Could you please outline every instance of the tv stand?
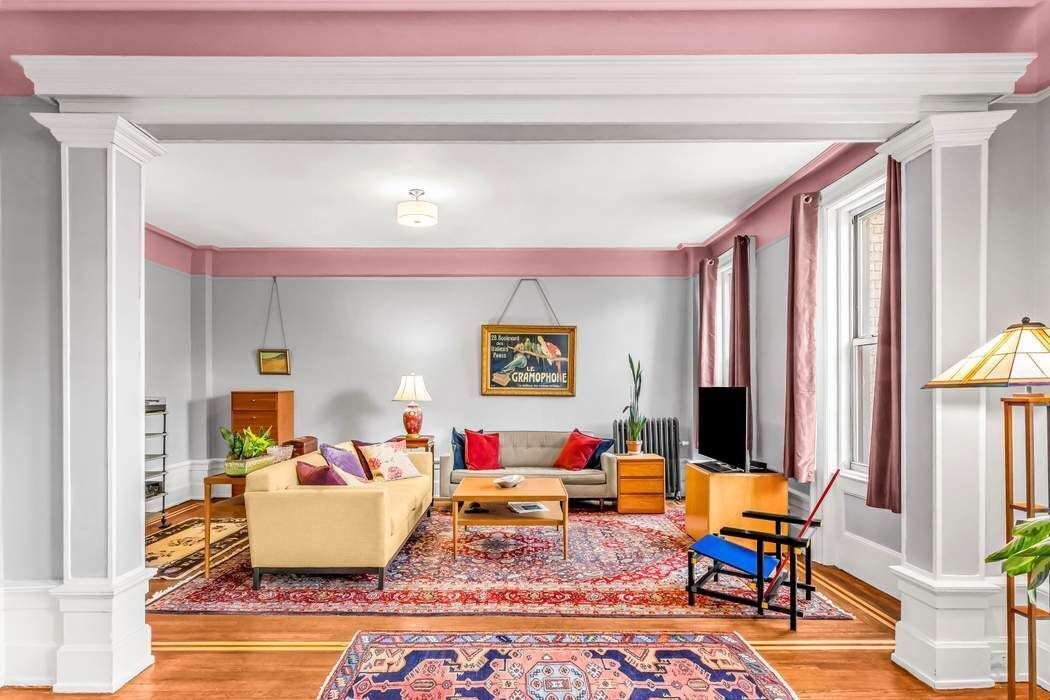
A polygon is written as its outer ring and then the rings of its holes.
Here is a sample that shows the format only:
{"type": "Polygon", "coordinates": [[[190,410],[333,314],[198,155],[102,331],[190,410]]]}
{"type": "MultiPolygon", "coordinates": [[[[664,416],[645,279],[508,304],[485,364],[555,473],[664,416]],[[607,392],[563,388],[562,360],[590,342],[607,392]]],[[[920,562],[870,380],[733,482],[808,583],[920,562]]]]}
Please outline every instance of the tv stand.
{"type": "MultiPolygon", "coordinates": [[[[786,514],[788,510],[788,483],[781,473],[764,468],[760,471],[753,467],[749,474],[741,470],[727,471],[710,471],[703,463],[689,463],[686,467],[686,493],[685,500],[686,532],[697,540],[708,534],[717,534],[722,527],[728,526],[746,529],[773,532],[773,523],[745,518],[741,515],[743,511],[752,510],[786,514]]],[[[753,546],[753,542],[740,540],[740,544],[753,546]]]]}

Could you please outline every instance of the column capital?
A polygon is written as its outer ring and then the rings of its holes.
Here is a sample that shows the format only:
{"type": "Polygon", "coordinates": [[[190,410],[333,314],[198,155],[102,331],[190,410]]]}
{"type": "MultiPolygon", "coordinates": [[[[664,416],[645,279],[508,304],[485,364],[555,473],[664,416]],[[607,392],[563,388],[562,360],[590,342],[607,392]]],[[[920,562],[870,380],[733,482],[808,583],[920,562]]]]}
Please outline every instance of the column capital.
{"type": "Polygon", "coordinates": [[[132,159],[143,164],[165,152],[162,146],[146,131],[116,114],[70,113],[33,113],[31,117],[50,130],[57,141],[66,146],[74,147],[103,148],[115,147],[132,159]]]}
{"type": "Polygon", "coordinates": [[[971,146],[984,144],[999,126],[1013,116],[1015,110],[996,110],[994,111],[946,113],[927,116],[893,137],[877,148],[877,152],[891,157],[900,162],[906,162],[937,146],[971,146]]]}

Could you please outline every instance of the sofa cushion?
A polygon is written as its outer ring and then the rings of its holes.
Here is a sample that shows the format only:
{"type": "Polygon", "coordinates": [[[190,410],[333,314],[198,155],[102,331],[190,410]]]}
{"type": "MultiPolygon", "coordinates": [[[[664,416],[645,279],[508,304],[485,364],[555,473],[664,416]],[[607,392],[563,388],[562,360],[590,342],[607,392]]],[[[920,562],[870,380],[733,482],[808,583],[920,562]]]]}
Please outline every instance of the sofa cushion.
{"type": "Polygon", "coordinates": [[[555,467],[572,471],[577,471],[584,468],[595,450],[602,441],[598,438],[584,434],[577,429],[572,432],[565,442],[554,463],[555,467]]]}
{"type": "Polygon", "coordinates": [[[500,457],[500,433],[484,434],[469,430],[465,430],[465,460],[468,470],[495,470],[501,468],[500,457]]]}
{"type": "Polygon", "coordinates": [[[505,468],[528,467],[535,466],[552,467],[554,462],[570,434],[568,431],[501,431],[500,436],[500,463],[505,468]]]}
{"type": "MultiPolygon", "coordinates": [[[[451,443],[452,465],[452,469],[466,469],[467,467],[465,460],[465,434],[458,431],[454,428],[451,429],[451,443]]],[[[479,430],[478,433],[484,433],[484,430],[479,430]]]]}
{"type": "MultiPolygon", "coordinates": [[[[497,478],[518,473],[523,476],[540,476],[561,478],[564,484],[588,485],[586,484],[600,485],[606,483],[606,476],[603,470],[588,470],[570,471],[553,467],[519,467],[512,469],[501,469],[485,471],[484,477],[497,478]]],[[[476,477],[479,473],[466,470],[453,470],[450,476],[451,483],[457,484],[467,477],[476,477]]]]}

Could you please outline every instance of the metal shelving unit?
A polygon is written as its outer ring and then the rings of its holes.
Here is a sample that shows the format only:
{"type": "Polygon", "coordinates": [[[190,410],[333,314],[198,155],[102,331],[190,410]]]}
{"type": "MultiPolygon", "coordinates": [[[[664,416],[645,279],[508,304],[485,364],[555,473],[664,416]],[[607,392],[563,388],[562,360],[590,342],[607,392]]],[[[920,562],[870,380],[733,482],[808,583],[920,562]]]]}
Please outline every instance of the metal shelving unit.
{"type": "Polygon", "coordinates": [[[167,410],[150,410],[147,403],[146,414],[146,452],[144,456],[144,493],[147,512],[149,512],[149,504],[160,500],[161,529],[169,526],[166,515],[167,439],[167,410]],[[151,494],[149,489],[154,488],[159,483],[159,490],[151,494]]]}

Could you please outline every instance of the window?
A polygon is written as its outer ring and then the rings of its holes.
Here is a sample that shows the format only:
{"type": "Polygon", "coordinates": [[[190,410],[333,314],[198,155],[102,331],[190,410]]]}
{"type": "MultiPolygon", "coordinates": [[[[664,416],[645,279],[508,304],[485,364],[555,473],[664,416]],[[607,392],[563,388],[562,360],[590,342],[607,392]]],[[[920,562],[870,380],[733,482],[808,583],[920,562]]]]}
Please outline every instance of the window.
{"type": "Polygon", "coordinates": [[[870,445],[870,438],[874,393],[876,348],[882,276],[882,256],[885,222],[885,203],[881,202],[852,214],[850,230],[851,270],[851,315],[850,382],[851,468],[866,472],[870,445]]]}

